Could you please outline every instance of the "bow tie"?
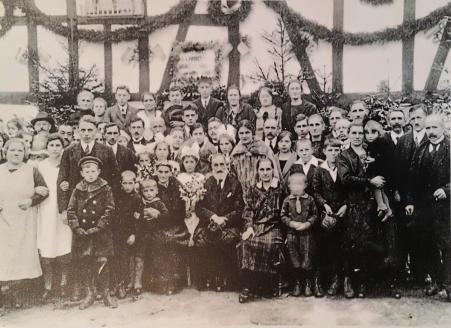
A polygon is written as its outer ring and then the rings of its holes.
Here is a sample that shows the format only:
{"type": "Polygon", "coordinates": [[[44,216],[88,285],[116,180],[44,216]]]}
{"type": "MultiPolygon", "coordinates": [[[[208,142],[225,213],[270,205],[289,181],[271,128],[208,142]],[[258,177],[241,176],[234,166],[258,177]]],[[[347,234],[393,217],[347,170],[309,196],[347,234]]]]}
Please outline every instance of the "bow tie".
{"type": "Polygon", "coordinates": [[[143,139],[142,139],[138,141],[133,140],[133,144],[139,144],[137,145],[142,144],[143,144],[143,139]]]}

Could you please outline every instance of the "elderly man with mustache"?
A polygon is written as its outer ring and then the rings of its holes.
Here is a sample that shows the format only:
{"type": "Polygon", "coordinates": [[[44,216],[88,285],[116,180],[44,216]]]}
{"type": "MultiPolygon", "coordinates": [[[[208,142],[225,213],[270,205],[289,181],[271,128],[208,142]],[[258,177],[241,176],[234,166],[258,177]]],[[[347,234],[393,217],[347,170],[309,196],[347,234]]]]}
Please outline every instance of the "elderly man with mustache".
{"type": "Polygon", "coordinates": [[[428,141],[421,144],[414,155],[410,178],[411,184],[408,195],[406,214],[418,216],[428,226],[432,228],[432,238],[429,245],[423,243],[423,247],[428,249],[430,258],[429,271],[434,283],[428,290],[429,295],[436,294],[440,282],[447,292],[447,300],[451,303],[451,246],[450,191],[450,139],[444,135],[444,117],[435,113],[426,118],[425,128],[428,141]]]}
{"type": "Polygon", "coordinates": [[[204,279],[204,286],[208,288],[214,283],[217,291],[221,292],[227,279],[229,288],[232,281],[237,279],[237,268],[235,247],[240,237],[240,232],[243,225],[242,215],[242,211],[244,207],[242,187],[236,177],[228,172],[226,160],[223,154],[213,154],[211,158],[212,175],[206,180],[205,187],[206,190],[204,198],[198,205],[196,212],[201,220],[199,224],[203,229],[202,235],[204,236],[200,252],[206,254],[200,258],[209,261],[201,267],[205,271],[201,274],[204,279]]]}

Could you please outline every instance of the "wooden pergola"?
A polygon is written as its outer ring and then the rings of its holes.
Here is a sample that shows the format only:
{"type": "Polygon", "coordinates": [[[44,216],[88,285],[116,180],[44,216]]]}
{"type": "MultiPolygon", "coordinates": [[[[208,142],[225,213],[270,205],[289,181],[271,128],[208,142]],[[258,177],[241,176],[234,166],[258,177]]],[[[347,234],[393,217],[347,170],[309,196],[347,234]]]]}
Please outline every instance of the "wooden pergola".
{"type": "MultiPolygon", "coordinates": [[[[120,17],[96,17],[78,16],[76,9],[76,0],[65,0],[67,5],[67,15],[51,16],[58,22],[67,24],[70,28],[71,32],[68,37],[70,72],[70,82],[73,86],[78,78],[79,56],[79,39],[78,35],[79,27],[85,25],[102,25],[105,32],[111,32],[111,25],[138,25],[148,22],[153,18],[147,16],[147,1],[143,1],[144,5],[144,15],[140,16],[120,17]]],[[[37,25],[28,16],[16,16],[12,18],[14,25],[25,25],[27,29],[27,48],[28,52],[29,92],[0,92],[0,102],[13,103],[22,103],[39,84],[38,47],[37,25]]],[[[429,91],[436,89],[450,48],[451,23],[448,22],[429,74],[424,90],[429,91]]],[[[415,36],[402,39],[402,92],[407,95],[414,91],[413,83],[414,69],[414,54],[415,36]]],[[[238,19],[228,26],[228,39],[233,48],[229,55],[229,63],[228,84],[240,84],[240,55],[237,48],[240,42],[240,25],[238,19]]],[[[137,34],[138,48],[139,72],[139,93],[149,90],[150,81],[149,58],[149,35],[145,30],[137,34]]],[[[335,92],[343,93],[343,44],[332,44],[332,87],[335,92]]],[[[210,18],[208,14],[194,14],[194,7],[191,14],[179,25],[175,40],[184,42],[190,25],[207,26],[217,26],[210,18]]],[[[105,93],[110,94],[112,90],[113,71],[112,56],[112,41],[104,41],[104,77],[105,93]]],[[[344,5],[344,0],[333,0],[333,30],[343,31],[344,5]]],[[[296,48],[295,54],[303,70],[313,71],[306,49],[307,45],[296,48]]],[[[415,12],[416,0],[404,0],[404,8],[403,19],[405,23],[415,20],[415,12]]],[[[168,59],[161,86],[160,91],[167,88],[171,80],[170,67],[171,63],[168,59]]],[[[322,92],[316,77],[312,76],[307,80],[310,90],[318,93],[322,92]]],[[[292,41],[296,31],[288,28],[287,31],[292,41]]],[[[1,24],[6,18],[0,18],[1,24]]],[[[35,6],[34,0],[30,3],[35,6]]]]}

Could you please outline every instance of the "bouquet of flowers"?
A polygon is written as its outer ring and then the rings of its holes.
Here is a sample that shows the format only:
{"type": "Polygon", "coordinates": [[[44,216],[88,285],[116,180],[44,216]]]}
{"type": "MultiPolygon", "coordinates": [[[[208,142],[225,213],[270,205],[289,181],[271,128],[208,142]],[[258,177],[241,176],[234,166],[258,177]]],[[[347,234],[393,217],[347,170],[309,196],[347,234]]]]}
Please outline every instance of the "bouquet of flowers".
{"type": "Polygon", "coordinates": [[[204,187],[204,176],[194,174],[189,180],[183,183],[180,188],[180,193],[181,197],[186,203],[187,216],[194,211],[195,204],[202,199],[206,191],[204,187]]]}
{"type": "Polygon", "coordinates": [[[197,201],[201,200],[204,196],[206,191],[204,187],[204,176],[200,174],[195,174],[191,175],[183,175],[184,180],[181,184],[180,191],[181,198],[185,201],[185,223],[190,234],[189,246],[193,246],[194,242],[193,238],[194,236],[194,232],[199,222],[199,218],[195,215],[195,208],[197,201]]]}

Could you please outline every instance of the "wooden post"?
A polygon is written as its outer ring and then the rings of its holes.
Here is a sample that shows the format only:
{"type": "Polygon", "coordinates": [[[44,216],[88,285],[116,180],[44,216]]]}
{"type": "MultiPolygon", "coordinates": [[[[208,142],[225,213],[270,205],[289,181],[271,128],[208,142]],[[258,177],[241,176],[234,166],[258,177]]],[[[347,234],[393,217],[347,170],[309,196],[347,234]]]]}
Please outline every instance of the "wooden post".
{"type": "Polygon", "coordinates": [[[36,24],[32,21],[30,17],[27,17],[27,42],[28,64],[29,88],[29,92],[39,91],[39,56],[38,47],[37,32],[37,28],[36,24]]]}
{"type": "Polygon", "coordinates": [[[233,85],[237,85],[239,88],[240,82],[240,54],[237,48],[240,43],[240,37],[239,22],[240,21],[236,20],[228,26],[228,39],[233,48],[229,54],[229,63],[228,82],[228,86],[233,85]]]}
{"type": "MultiPolygon", "coordinates": [[[[112,81],[113,77],[112,76],[113,72],[112,57],[112,45],[111,41],[105,40],[104,43],[104,79],[105,91],[104,89],[105,94],[110,95],[112,94],[112,81]]],[[[104,26],[104,30],[107,34],[111,32],[111,24],[105,22],[104,26]]]]}
{"type": "MultiPolygon", "coordinates": [[[[78,32],[77,21],[76,4],[76,0],[66,0],[67,7],[68,25],[71,32],[68,38],[69,60],[69,84],[71,88],[75,88],[77,86],[79,77],[78,74],[79,63],[78,42],[78,32]]],[[[73,89],[75,95],[76,91],[77,90],[73,89]]]]}
{"type": "MultiPolygon", "coordinates": [[[[343,42],[337,43],[332,43],[332,89],[334,92],[341,93],[343,92],[343,42]]],[[[344,0],[334,0],[333,11],[333,28],[338,31],[343,31],[344,19],[344,0]]]]}
{"type": "MultiPolygon", "coordinates": [[[[140,31],[138,37],[138,47],[139,69],[139,95],[146,91],[149,91],[150,85],[149,59],[149,38],[148,34],[144,31],[140,31]]],[[[143,21],[145,21],[147,14],[147,1],[143,1],[144,5],[144,16],[143,21]]]]}
{"type": "Polygon", "coordinates": [[[451,44],[451,23],[449,20],[446,25],[436,54],[434,59],[424,88],[425,91],[432,91],[436,90],[443,70],[446,59],[450,50],[451,44]]]}
{"type": "MultiPolygon", "coordinates": [[[[411,36],[402,40],[402,92],[405,94],[410,94],[413,92],[414,66],[414,52],[415,36],[411,36]]],[[[415,14],[416,0],[404,0],[403,21],[405,23],[412,22],[415,18],[415,14]]]]}
{"type": "Polygon", "coordinates": [[[140,94],[145,91],[149,91],[150,84],[149,59],[149,43],[148,34],[144,31],[140,31],[138,38],[138,47],[139,69],[139,92],[140,94]]]}

